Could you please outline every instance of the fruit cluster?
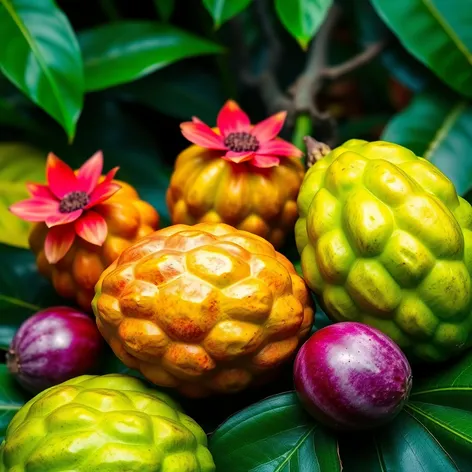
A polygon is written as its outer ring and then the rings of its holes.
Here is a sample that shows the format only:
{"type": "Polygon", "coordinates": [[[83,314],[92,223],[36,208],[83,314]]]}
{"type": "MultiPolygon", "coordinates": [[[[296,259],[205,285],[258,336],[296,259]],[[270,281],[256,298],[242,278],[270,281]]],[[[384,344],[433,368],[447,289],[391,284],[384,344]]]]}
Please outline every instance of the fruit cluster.
{"type": "Polygon", "coordinates": [[[234,101],[228,101],[222,109],[213,130],[196,118],[182,125],[182,132],[193,144],[178,157],[166,197],[173,224],[158,231],[159,215],[130,185],[114,179],[116,168],[102,176],[103,156],[98,152],[76,172],[51,153],[46,164],[47,185],[29,184],[31,199],[13,204],[11,211],[25,220],[36,222],[29,239],[41,273],[50,279],[57,292],[80,306],[87,314],[67,306],[45,309],[25,321],[13,338],[7,357],[8,368],[26,390],[35,395],[12,419],[0,448],[0,472],[33,470],[207,472],[216,470],[204,430],[167,394],[131,376],[119,374],[96,375],[105,341],[125,366],[136,370],[154,385],[189,398],[234,393],[276,380],[282,366],[293,362],[293,380],[301,402],[317,421],[342,430],[372,428],[391,420],[400,412],[411,391],[412,373],[408,359],[436,361],[452,357],[472,344],[472,210],[440,171],[405,148],[388,143],[352,140],[333,150],[308,140],[308,162],[316,161],[306,173],[300,159],[302,152],[278,136],[286,116],[282,112],[254,125],[234,101]],[[302,277],[279,250],[293,231],[301,258],[302,277]],[[310,335],[315,315],[310,288],[334,323],[310,335]]]}

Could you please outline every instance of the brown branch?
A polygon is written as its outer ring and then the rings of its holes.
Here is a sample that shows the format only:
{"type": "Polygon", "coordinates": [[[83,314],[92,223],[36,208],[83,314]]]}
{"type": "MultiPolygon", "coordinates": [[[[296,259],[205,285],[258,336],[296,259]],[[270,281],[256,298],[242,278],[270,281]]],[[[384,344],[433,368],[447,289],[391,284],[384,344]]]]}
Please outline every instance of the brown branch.
{"type": "Polygon", "coordinates": [[[321,71],[321,75],[325,78],[332,80],[336,79],[366,64],[375,58],[379,54],[381,53],[385,46],[385,41],[379,41],[366,47],[365,50],[348,60],[336,66],[328,67],[321,71]]]}

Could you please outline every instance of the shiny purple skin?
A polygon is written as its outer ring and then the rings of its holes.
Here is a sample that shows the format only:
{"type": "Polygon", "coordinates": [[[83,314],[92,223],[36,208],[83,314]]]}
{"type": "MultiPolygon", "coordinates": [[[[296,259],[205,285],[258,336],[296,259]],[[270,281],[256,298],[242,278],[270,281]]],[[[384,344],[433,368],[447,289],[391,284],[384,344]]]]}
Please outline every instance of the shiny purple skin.
{"type": "Polygon", "coordinates": [[[412,382],[412,376],[410,364],[401,350],[387,335],[372,327],[356,322],[339,322],[318,330],[306,341],[297,354],[294,367],[294,377],[295,389],[305,409],[318,421],[336,430],[363,430],[373,428],[392,420],[402,409],[410,393],[412,382]]]}
{"type": "Polygon", "coordinates": [[[92,371],[99,361],[103,340],[92,318],[74,309],[67,307],[59,306],[49,308],[39,312],[29,318],[20,326],[11,343],[7,356],[7,365],[9,370],[23,387],[34,395],[47,388],[72,378],[92,371]]]}

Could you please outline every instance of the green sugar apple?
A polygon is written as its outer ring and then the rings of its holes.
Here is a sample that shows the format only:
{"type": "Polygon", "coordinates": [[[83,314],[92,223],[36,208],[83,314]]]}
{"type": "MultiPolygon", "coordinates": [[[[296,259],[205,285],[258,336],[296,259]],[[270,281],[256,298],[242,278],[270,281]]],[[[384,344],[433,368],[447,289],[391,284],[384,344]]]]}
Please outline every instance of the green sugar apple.
{"type": "Polygon", "coordinates": [[[207,446],[207,437],[199,425],[182,411],[178,404],[165,394],[150,388],[136,378],[118,374],[110,374],[102,376],[83,375],[43,391],[23,406],[14,417],[8,427],[5,438],[0,447],[0,472],[213,472],[216,468],[207,446]]]}
{"type": "Polygon", "coordinates": [[[472,299],[471,295],[472,251],[472,209],[468,202],[458,196],[452,182],[433,165],[404,147],[383,141],[371,142],[352,139],[321,157],[306,173],[298,198],[299,217],[295,228],[297,248],[301,256],[301,266],[305,280],[316,295],[322,307],[334,321],[358,321],[374,326],[389,335],[413,361],[442,361],[454,356],[472,345],[472,299]]]}

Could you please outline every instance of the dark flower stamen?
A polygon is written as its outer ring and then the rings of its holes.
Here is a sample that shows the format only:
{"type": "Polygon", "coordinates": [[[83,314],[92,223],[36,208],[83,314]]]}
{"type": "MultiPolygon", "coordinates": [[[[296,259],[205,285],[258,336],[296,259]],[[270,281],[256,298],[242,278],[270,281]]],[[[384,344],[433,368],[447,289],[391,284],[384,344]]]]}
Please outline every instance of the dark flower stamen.
{"type": "Polygon", "coordinates": [[[89,197],[87,193],[82,191],[74,191],[65,195],[60,202],[59,207],[59,211],[62,213],[70,213],[77,210],[82,209],[89,203],[89,197]]]}
{"type": "Polygon", "coordinates": [[[225,146],[230,150],[234,152],[250,152],[248,151],[256,152],[259,148],[260,144],[257,138],[249,133],[245,132],[235,132],[229,134],[224,141],[225,146]]]}

